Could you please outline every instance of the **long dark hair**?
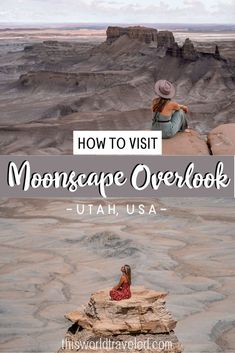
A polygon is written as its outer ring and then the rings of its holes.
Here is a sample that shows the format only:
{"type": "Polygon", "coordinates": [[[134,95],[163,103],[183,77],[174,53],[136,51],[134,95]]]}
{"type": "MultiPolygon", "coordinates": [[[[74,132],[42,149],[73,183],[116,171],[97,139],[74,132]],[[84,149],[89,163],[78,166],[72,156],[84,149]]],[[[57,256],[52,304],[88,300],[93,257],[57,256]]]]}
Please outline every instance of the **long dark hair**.
{"type": "Polygon", "coordinates": [[[128,280],[129,284],[130,286],[131,284],[131,267],[128,265],[124,265],[125,274],[128,280]]]}
{"type": "Polygon", "coordinates": [[[168,98],[156,97],[158,98],[154,98],[152,102],[152,111],[155,112],[162,112],[163,109],[167,103],[168,102],[171,100],[168,98]]]}

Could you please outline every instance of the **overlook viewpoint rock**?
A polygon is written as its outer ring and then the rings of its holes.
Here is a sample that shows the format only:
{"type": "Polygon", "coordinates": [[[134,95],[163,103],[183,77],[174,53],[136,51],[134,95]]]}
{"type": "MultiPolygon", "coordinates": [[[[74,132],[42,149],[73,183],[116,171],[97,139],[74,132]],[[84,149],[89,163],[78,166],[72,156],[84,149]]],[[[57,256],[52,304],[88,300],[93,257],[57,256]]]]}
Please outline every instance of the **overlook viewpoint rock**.
{"type": "Polygon", "coordinates": [[[162,151],[163,155],[235,155],[235,123],[231,123],[227,124],[220,125],[210,131],[207,136],[204,136],[195,131],[191,129],[190,132],[179,132],[173,137],[169,139],[162,139],[162,151]]]}
{"type": "Polygon", "coordinates": [[[235,124],[231,123],[230,124],[226,124],[220,125],[215,128],[211,131],[210,132],[208,136],[208,142],[210,146],[213,155],[234,155],[235,153],[235,124]]]}
{"type": "Polygon", "coordinates": [[[193,130],[190,130],[190,132],[179,132],[173,137],[169,139],[163,139],[162,142],[162,151],[163,155],[210,155],[210,150],[208,146],[207,140],[201,135],[197,132],[193,130]]]}
{"type": "MultiPolygon", "coordinates": [[[[113,342],[121,341],[124,342],[133,342],[136,340],[143,343],[147,341],[155,343],[154,349],[150,347],[147,352],[178,353],[182,352],[182,346],[175,335],[173,330],[176,326],[177,321],[173,319],[171,315],[165,306],[165,300],[167,293],[149,290],[141,286],[132,288],[132,297],[126,300],[116,301],[110,300],[108,289],[102,290],[91,295],[90,299],[85,308],[78,311],[70,312],[64,316],[73,323],[65,337],[65,341],[70,343],[60,349],[58,353],[67,352],[71,352],[72,342],[81,341],[97,341],[97,339],[104,340],[108,338],[113,342]],[[156,346],[156,342],[159,342],[159,350],[156,346]],[[162,342],[165,342],[165,346],[162,350],[162,342]],[[66,350],[69,345],[70,348],[66,350]]],[[[147,349],[139,349],[140,352],[146,352],[147,349]]]]}

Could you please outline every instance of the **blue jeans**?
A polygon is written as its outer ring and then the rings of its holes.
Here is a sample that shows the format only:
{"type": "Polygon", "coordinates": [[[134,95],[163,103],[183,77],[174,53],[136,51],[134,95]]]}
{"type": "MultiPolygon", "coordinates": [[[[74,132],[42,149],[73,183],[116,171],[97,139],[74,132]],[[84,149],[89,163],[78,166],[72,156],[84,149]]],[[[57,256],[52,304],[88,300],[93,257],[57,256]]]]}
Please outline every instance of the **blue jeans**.
{"type": "Polygon", "coordinates": [[[180,131],[184,131],[188,126],[188,125],[185,112],[181,109],[179,110],[174,112],[171,117],[167,117],[158,112],[154,114],[153,120],[152,122],[152,126],[151,130],[158,130],[162,131],[162,138],[165,139],[173,137],[176,133],[180,131]],[[166,122],[168,118],[169,122],[166,122]]]}

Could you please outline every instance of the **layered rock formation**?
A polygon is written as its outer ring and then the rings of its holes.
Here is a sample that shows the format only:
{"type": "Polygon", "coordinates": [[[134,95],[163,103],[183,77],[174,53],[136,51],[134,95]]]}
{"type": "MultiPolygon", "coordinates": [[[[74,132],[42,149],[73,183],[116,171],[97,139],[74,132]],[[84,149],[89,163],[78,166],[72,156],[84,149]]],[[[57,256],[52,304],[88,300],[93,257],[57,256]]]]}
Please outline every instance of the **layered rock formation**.
{"type": "MultiPolygon", "coordinates": [[[[157,29],[144,27],[140,26],[128,27],[109,26],[106,31],[107,37],[106,42],[108,45],[113,44],[116,40],[125,35],[130,39],[136,39],[147,44],[153,42],[157,42],[157,48],[160,49],[166,48],[164,52],[174,57],[179,57],[185,60],[190,61],[195,61],[200,57],[200,53],[195,48],[191,40],[187,37],[182,47],[180,47],[176,41],[172,32],[170,31],[158,31],[157,29]]],[[[201,53],[201,54],[213,57],[218,60],[222,59],[220,55],[218,46],[216,44],[215,53],[201,53]]]]}
{"type": "Polygon", "coordinates": [[[182,56],[184,59],[193,61],[197,60],[198,56],[198,54],[192,42],[189,38],[187,38],[184,43],[182,47],[182,56]]]}
{"type": "Polygon", "coordinates": [[[115,27],[109,26],[106,31],[107,35],[106,43],[111,44],[121,37],[121,36],[126,35],[131,39],[137,39],[142,42],[144,42],[148,44],[152,42],[157,42],[157,47],[162,47],[171,48],[175,42],[174,36],[172,32],[170,31],[158,31],[157,29],[144,27],[140,26],[128,27],[115,27]]]}
{"type": "Polygon", "coordinates": [[[161,47],[172,48],[175,42],[175,39],[173,33],[170,31],[159,31],[157,35],[157,36],[158,47],[161,47]]]}
{"type": "Polygon", "coordinates": [[[124,72],[81,72],[77,73],[65,72],[48,71],[44,70],[39,70],[37,71],[31,71],[25,74],[21,75],[18,82],[20,86],[25,88],[51,90],[52,88],[59,91],[62,90],[74,91],[78,92],[91,91],[95,91],[99,89],[109,88],[115,85],[124,83],[131,79],[131,76],[124,72]]]}
{"type": "Polygon", "coordinates": [[[111,44],[120,37],[124,35],[126,35],[131,39],[137,39],[146,43],[150,43],[152,41],[157,41],[157,35],[158,31],[156,29],[139,26],[129,27],[122,27],[110,26],[107,28],[106,35],[107,33],[107,38],[106,43],[111,44]]]}
{"type": "MultiPolygon", "coordinates": [[[[178,353],[182,352],[182,346],[179,342],[173,331],[177,323],[172,317],[165,307],[165,298],[168,293],[159,292],[148,290],[143,287],[132,287],[132,296],[129,300],[115,301],[111,301],[109,297],[109,290],[103,290],[92,295],[88,304],[83,310],[69,313],[64,316],[74,324],[68,331],[65,337],[64,345],[58,352],[71,352],[74,345],[78,342],[97,342],[97,340],[105,341],[108,338],[110,342],[123,342],[123,344],[139,342],[138,349],[136,348],[131,350],[127,349],[123,351],[155,352],[170,353],[178,353]],[[150,342],[148,349],[143,345],[150,342]]],[[[81,353],[87,349],[82,349],[81,353]]]]}
{"type": "Polygon", "coordinates": [[[199,58],[199,54],[195,48],[192,42],[189,38],[186,38],[186,39],[182,47],[179,46],[178,43],[174,42],[173,43],[172,45],[168,47],[167,51],[167,55],[168,54],[174,57],[179,57],[189,61],[195,61],[199,58]]]}

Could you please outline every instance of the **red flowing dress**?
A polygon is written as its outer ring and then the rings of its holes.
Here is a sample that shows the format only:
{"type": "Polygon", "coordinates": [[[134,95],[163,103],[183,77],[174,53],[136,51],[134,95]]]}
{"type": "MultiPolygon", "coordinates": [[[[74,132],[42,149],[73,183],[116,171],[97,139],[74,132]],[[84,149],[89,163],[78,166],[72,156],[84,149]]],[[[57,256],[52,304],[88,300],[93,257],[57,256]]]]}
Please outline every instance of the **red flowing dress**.
{"type": "Polygon", "coordinates": [[[128,299],[132,296],[131,295],[130,286],[128,282],[124,282],[120,288],[116,289],[112,289],[110,292],[110,296],[112,300],[121,301],[119,300],[128,299]]]}

